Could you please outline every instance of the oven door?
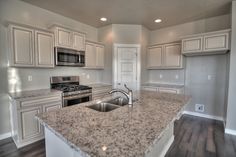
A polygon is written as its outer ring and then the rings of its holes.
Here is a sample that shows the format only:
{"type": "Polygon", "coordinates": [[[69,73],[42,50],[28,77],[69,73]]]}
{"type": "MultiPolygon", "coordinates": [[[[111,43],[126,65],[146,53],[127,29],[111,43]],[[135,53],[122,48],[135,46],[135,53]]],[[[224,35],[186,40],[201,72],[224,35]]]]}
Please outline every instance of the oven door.
{"type": "Polygon", "coordinates": [[[79,95],[69,96],[63,97],[63,107],[65,107],[75,105],[82,103],[87,102],[92,100],[92,93],[88,93],[88,94],[79,95]]]}
{"type": "Polygon", "coordinates": [[[85,64],[85,53],[83,52],[81,52],[73,50],[61,48],[55,48],[55,53],[56,65],[63,66],[84,66],[85,64]]]}

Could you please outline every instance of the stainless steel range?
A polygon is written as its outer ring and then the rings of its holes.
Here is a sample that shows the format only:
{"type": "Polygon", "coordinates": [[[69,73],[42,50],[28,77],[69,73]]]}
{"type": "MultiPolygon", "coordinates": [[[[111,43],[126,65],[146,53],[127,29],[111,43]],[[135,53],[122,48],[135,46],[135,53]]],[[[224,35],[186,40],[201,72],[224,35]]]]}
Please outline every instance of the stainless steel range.
{"type": "Polygon", "coordinates": [[[50,82],[52,90],[53,89],[63,91],[63,107],[71,106],[74,105],[92,100],[92,88],[88,86],[80,85],[79,78],[79,76],[58,76],[56,77],[51,77],[50,82]]]}

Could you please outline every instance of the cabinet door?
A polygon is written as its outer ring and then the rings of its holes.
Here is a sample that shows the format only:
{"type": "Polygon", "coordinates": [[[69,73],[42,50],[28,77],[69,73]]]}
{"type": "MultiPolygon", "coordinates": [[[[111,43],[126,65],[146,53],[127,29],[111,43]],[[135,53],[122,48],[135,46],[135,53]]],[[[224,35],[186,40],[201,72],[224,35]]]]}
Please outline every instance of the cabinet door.
{"type": "Polygon", "coordinates": [[[81,33],[74,32],[73,35],[73,49],[75,49],[79,51],[84,51],[85,49],[85,35],[81,33]]]}
{"type": "Polygon", "coordinates": [[[51,103],[48,105],[43,105],[43,112],[54,111],[52,110],[60,109],[62,107],[62,103],[60,102],[56,102],[58,103],[51,103]]]}
{"type": "Polygon", "coordinates": [[[162,93],[172,93],[177,94],[178,92],[178,90],[173,88],[159,88],[158,91],[162,93]]]}
{"type": "Polygon", "coordinates": [[[19,113],[19,118],[21,126],[21,134],[22,140],[29,140],[33,138],[36,138],[43,135],[43,132],[41,126],[39,122],[35,117],[35,115],[40,113],[41,112],[41,107],[35,107],[33,108],[26,109],[24,110],[18,111],[19,113]]]}
{"type": "Polygon", "coordinates": [[[228,42],[229,34],[227,33],[223,33],[221,34],[217,34],[204,36],[204,51],[212,51],[217,50],[215,51],[223,50],[227,50],[228,48],[228,42]]]}
{"type": "Polygon", "coordinates": [[[34,30],[32,29],[25,28],[23,27],[10,25],[10,31],[11,47],[10,45],[11,51],[11,64],[14,66],[21,66],[30,67],[34,66],[34,30]]]}
{"type": "Polygon", "coordinates": [[[85,61],[86,67],[96,67],[96,48],[94,44],[90,43],[86,43],[86,48],[85,57],[85,61]]]}
{"type": "Polygon", "coordinates": [[[57,27],[56,32],[56,36],[57,40],[56,38],[57,43],[56,46],[64,47],[68,48],[72,48],[72,32],[69,30],[63,28],[57,27]]]}
{"type": "Polygon", "coordinates": [[[96,45],[96,67],[100,68],[104,68],[104,46],[100,45],[96,45]]]}
{"type": "Polygon", "coordinates": [[[53,37],[54,37],[52,33],[45,32],[41,31],[35,31],[35,46],[36,62],[36,66],[41,67],[54,67],[54,44],[53,37]]]}
{"type": "Polygon", "coordinates": [[[201,52],[203,48],[202,43],[203,38],[201,37],[193,37],[195,38],[190,38],[182,40],[182,52],[183,54],[186,53],[201,52]]]}
{"type": "Polygon", "coordinates": [[[162,65],[162,46],[156,46],[158,47],[153,47],[148,49],[147,56],[147,67],[150,68],[161,67],[162,65]]]}
{"type": "Polygon", "coordinates": [[[181,67],[182,54],[181,53],[181,45],[179,44],[172,44],[168,45],[165,45],[164,48],[164,62],[166,67],[181,67]]]}

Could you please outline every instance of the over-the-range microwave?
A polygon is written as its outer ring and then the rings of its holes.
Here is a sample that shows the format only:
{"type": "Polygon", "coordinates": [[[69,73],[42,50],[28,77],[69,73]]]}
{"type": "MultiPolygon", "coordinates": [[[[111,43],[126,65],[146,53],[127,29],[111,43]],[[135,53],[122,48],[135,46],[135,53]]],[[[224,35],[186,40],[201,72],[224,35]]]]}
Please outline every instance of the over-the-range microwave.
{"type": "Polygon", "coordinates": [[[83,51],[78,51],[71,49],[63,48],[59,47],[55,47],[55,64],[58,66],[77,66],[81,67],[85,66],[85,52],[83,51]]]}

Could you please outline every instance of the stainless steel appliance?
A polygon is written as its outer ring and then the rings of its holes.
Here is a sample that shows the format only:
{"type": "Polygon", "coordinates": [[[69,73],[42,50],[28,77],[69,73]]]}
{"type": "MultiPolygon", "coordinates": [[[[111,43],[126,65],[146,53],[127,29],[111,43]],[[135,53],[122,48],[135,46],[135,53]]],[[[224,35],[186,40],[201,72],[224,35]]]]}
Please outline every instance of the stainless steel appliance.
{"type": "Polygon", "coordinates": [[[91,99],[92,101],[92,88],[88,86],[80,85],[79,78],[79,76],[58,76],[56,77],[51,77],[50,82],[52,90],[53,89],[63,91],[63,107],[71,106],[77,104],[90,101],[91,99]]]}
{"type": "Polygon", "coordinates": [[[83,51],[78,51],[70,49],[61,48],[59,47],[55,47],[55,64],[58,66],[78,66],[80,67],[85,66],[85,52],[83,51]]]}

